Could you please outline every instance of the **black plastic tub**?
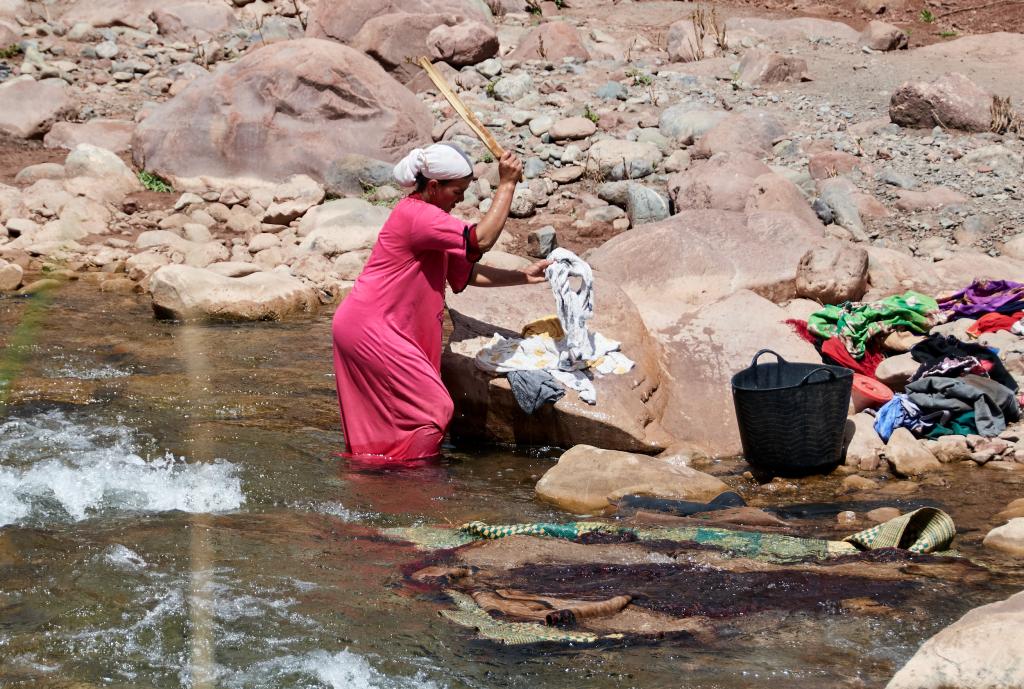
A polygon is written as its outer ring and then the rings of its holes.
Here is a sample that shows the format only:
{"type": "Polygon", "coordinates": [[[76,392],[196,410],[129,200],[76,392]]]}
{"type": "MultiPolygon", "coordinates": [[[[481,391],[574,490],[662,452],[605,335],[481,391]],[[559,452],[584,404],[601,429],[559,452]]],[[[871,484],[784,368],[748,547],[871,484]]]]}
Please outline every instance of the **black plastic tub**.
{"type": "Polygon", "coordinates": [[[733,399],[745,458],[754,468],[773,473],[807,473],[833,466],[841,461],[854,372],[844,367],[807,363],[790,363],[773,351],[765,349],[755,355],[750,366],[732,377],[733,399]],[[778,361],[772,363],[758,363],[758,359],[766,353],[774,355],[778,361]]]}

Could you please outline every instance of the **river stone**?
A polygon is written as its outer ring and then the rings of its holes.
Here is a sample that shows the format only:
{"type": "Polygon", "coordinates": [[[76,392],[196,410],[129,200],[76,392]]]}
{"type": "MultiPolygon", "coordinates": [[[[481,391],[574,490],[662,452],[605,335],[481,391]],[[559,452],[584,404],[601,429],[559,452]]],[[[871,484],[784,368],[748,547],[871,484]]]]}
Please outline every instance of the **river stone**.
{"type": "Polygon", "coordinates": [[[16,184],[30,185],[41,179],[45,179],[60,180],[66,177],[65,171],[63,165],[56,163],[39,163],[22,169],[15,177],[16,184]]]}
{"type": "Polygon", "coordinates": [[[670,217],[669,200],[653,189],[637,184],[631,184],[627,186],[626,197],[626,209],[631,227],[657,222],[670,217]]]}
{"type": "Polygon", "coordinates": [[[612,139],[604,139],[593,143],[587,154],[586,163],[587,172],[595,175],[604,181],[611,180],[637,179],[652,174],[663,156],[655,144],[644,142],[636,142],[612,139]]]}
{"type": "Polygon", "coordinates": [[[841,484],[840,494],[852,493],[856,492],[873,490],[878,488],[878,482],[858,474],[854,474],[844,478],[841,484]]]}
{"type": "Polygon", "coordinates": [[[717,153],[729,151],[742,151],[757,156],[764,156],[770,153],[774,144],[786,136],[786,126],[773,115],[758,111],[731,113],[714,127],[706,132],[697,142],[695,153],[696,157],[709,157],[717,153]]]}
{"type": "Polygon", "coordinates": [[[450,15],[457,20],[470,19],[491,24],[491,12],[483,0],[348,0],[344,2],[315,2],[308,18],[307,37],[324,38],[343,43],[349,43],[364,26],[375,17],[383,15],[394,15],[441,14],[450,15]]]}
{"type": "Polygon", "coordinates": [[[809,81],[806,60],[793,56],[756,50],[750,50],[745,52],[739,66],[738,82],[744,85],[752,87],[787,82],[809,81]]]}
{"type": "Polygon", "coordinates": [[[880,363],[875,373],[876,378],[895,392],[902,392],[909,381],[920,366],[919,362],[915,361],[909,352],[888,357],[880,363]]]}
{"type": "Polygon", "coordinates": [[[346,154],[331,162],[324,176],[324,185],[327,192],[336,196],[353,195],[361,195],[368,189],[382,186],[394,183],[393,164],[358,154],[346,154]]]}
{"type": "Polygon", "coordinates": [[[1003,525],[992,529],[985,537],[983,542],[986,547],[1004,552],[1017,557],[1024,557],[1024,518],[1013,518],[1003,525]]]}
{"type": "Polygon", "coordinates": [[[239,27],[239,23],[231,9],[225,5],[206,2],[185,2],[165,5],[152,14],[151,18],[157,25],[159,34],[169,41],[177,41],[189,43],[199,43],[210,40],[216,36],[230,32],[239,27]]]}
{"type": "Polygon", "coordinates": [[[0,258],[0,291],[12,291],[17,289],[21,286],[24,273],[23,269],[17,263],[10,263],[0,258]]]}
{"type": "Polygon", "coordinates": [[[527,239],[527,254],[535,258],[543,259],[558,246],[556,229],[552,226],[548,225],[529,232],[527,239]]]}
{"type": "Polygon", "coordinates": [[[862,412],[854,415],[849,419],[849,424],[853,426],[851,436],[845,452],[845,465],[854,466],[866,471],[872,471],[878,468],[880,461],[880,456],[884,450],[885,444],[874,429],[874,417],[862,412]]]}
{"type": "Polygon", "coordinates": [[[752,154],[740,151],[719,153],[707,160],[693,164],[689,169],[671,176],[667,183],[668,192],[678,213],[685,209],[716,209],[734,211],[744,211],[756,179],[771,173],[771,169],[752,154]]]}
{"type": "Polygon", "coordinates": [[[1024,498],[1019,498],[1010,502],[1005,509],[995,515],[993,519],[996,521],[1009,521],[1016,518],[1024,518],[1024,498]]]}
{"type": "Polygon", "coordinates": [[[926,641],[915,654],[887,685],[886,689],[1011,689],[1024,686],[1024,665],[1021,661],[1020,640],[1024,634],[1024,591],[1005,600],[974,609],[926,641]]]}
{"type": "Polygon", "coordinates": [[[900,86],[891,97],[889,111],[892,122],[905,127],[932,128],[937,126],[971,132],[988,132],[992,122],[991,110],[993,101],[992,94],[979,87],[967,77],[959,73],[949,73],[931,82],[907,82],[900,86]]]}
{"type": "Polygon", "coordinates": [[[877,51],[887,51],[907,49],[909,38],[906,32],[894,25],[876,20],[871,22],[861,34],[858,40],[858,45],[877,51]]]}
{"type": "Polygon", "coordinates": [[[883,523],[896,518],[901,515],[900,509],[893,507],[880,507],[866,512],[865,517],[869,520],[876,523],[883,523]]]}
{"type": "Polygon", "coordinates": [[[494,82],[493,93],[496,100],[509,103],[514,102],[525,96],[533,90],[533,81],[531,76],[525,72],[515,74],[503,77],[494,82]]]}
{"type": "Polygon", "coordinates": [[[801,259],[797,270],[796,289],[799,297],[815,300],[823,304],[840,304],[847,301],[860,301],[867,289],[868,253],[862,248],[844,243],[834,243],[826,246],[809,250],[801,259]]]}
{"type": "Polygon", "coordinates": [[[894,472],[898,475],[905,477],[919,476],[942,467],[934,455],[919,442],[908,429],[900,427],[895,430],[886,445],[884,453],[894,472]]]}
{"type": "Polygon", "coordinates": [[[662,135],[681,144],[690,145],[725,119],[729,113],[722,110],[713,110],[701,109],[690,103],[686,103],[666,108],[659,120],[659,130],[662,135]]]}
{"type": "Polygon", "coordinates": [[[135,126],[134,122],[123,120],[111,120],[95,119],[82,123],[56,122],[44,138],[44,146],[48,148],[62,148],[73,150],[80,144],[87,143],[117,153],[128,151],[131,145],[131,140],[135,126]]]}
{"type": "Polygon", "coordinates": [[[21,139],[40,138],[47,133],[57,120],[73,108],[68,84],[61,79],[45,79],[38,81],[27,75],[0,82],[0,133],[21,139]]]}
{"type": "MultiPolygon", "coordinates": [[[[453,16],[437,13],[395,14],[378,15],[366,22],[348,43],[352,47],[367,54],[381,65],[389,74],[415,91],[419,90],[412,85],[414,80],[432,83],[415,61],[418,57],[429,53],[428,37],[434,30],[456,21],[453,16]]],[[[447,69],[452,71],[445,75],[450,84],[458,74],[447,64],[447,69]]]]}
{"type": "Polygon", "coordinates": [[[311,288],[301,281],[284,272],[260,272],[238,278],[225,277],[209,270],[181,265],[170,265],[158,269],[151,277],[150,288],[152,293],[154,313],[161,318],[243,321],[278,320],[290,315],[309,311],[315,307],[317,299],[311,288]]]}
{"type": "Polygon", "coordinates": [[[637,494],[663,498],[707,502],[729,489],[727,485],[718,479],[682,464],[642,455],[603,449],[588,445],[577,445],[563,454],[556,465],[545,473],[537,483],[536,492],[541,499],[573,513],[590,513],[606,509],[623,496],[637,494]]]}
{"type": "Polygon", "coordinates": [[[834,216],[834,222],[850,232],[856,241],[866,241],[868,237],[864,229],[864,225],[857,200],[857,190],[851,181],[843,177],[838,177],[819,181],[818,186],[819,197],[831,210],[834,216]]]}
{"type": "Polygon", "coordinates": [[[349,226],[358,227],[382,227],[391,212],[388,208],[374,205],[362,199],[356,198],[344,198],[330,201],[312,208],[305,214],[299,222],[296,234],[300,237],[306,237],[318,229],[333,228],[342,229],[349,226]]]}
{"type": "Polygon", "coordinates": [[[306,174],[322,182],[335,161],[346,154],[355,153],[378,160],[396,161],[413,146],[431,141],[432,116],[423,104],[407,89],[386,74],[376,62],[352,48],[328,41],[309,38],[272,44],[246,53],[241,59],[193,82],[184,92],[157,107],[136,127],[132,149],[136,165],[167,177],[213,176],[225,178],[250,177],[280,182],[293,174],[306,174]]]}
{"type": "Polygon", "coordinates": [[[658,409],[651,397],[662,381],[657,349],[635,306],[613,281],[595,270],[594,292],[597,306],[589,328],[621,343],[622,352],[637,364],[628,374],[602,376],[594,380],[598,402],[592,406],[580,400],[577,393],[571,390],[553,405],[546,405],[529,417],[518,407],[505,376],[494,377],[477,369],[473,358],[495,333],[517,337],[525,325],[554,313],[554,302],[549,284],[507,287],[499,290],[471,289],[446,297],[454,329],[442,356],[442,377],[456,404],[451,430],[454,437],[525,445],[572,446],[584,442],[609,449],[648,452],[664,449],[669,441],[657,422],[658,409]]]}
{"type": "Polygon", "coordinates": [[[586,138],[592,135],[596,132],[597,128],[596,124],[591,120],[585,117],[576,116],[559,120],[551,125],[547,132],[553,141],[573,140],[586,138]]]}
{"type": "Polygon", "coordinates": [[[775,171],[756,177],[749,189],[743,210],[749,214],[760,211],[779,211],[789,213],[800,218],[806,226],[824,229],[823,224],[817,213],[809,204],[806,197],[797,184],[775,171]]]}
{"type": "Polygon", "coordinates": [[[590,55],[576,27],[565,21],[552,21],[544,23],[532,30],[522,38],[514,51],[508,56],[512,59],[522,61],[531,60],[542,60],[559,65],[565,58],[573,58],[583,61],[590,60],[590,55]]]}
{"type": "Polygon", "coordinates": [[[933,455],[943,464],[960,462],[971,458],[971,450],[968,444],[966,437],[957,435],[951,435],[939,437],[932,451],[933,455]]]}

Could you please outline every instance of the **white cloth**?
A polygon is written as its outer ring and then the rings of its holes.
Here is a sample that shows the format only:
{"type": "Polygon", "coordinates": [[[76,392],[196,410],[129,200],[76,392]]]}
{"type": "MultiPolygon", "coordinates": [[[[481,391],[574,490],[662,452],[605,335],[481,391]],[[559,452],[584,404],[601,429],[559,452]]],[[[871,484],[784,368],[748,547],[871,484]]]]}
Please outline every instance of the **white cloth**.
{"type": "Polygon", "coordinates": [[[1014,323],[1011,327],[1011,332],[1018,335],[1024,335],[1024,320],[1014,323]]]}
{"type": "Polygon", "coordinates": [[[475,365],[483,371],[495,374],[501,374],[517,370],[547,370],[562,384],[577,391],[581,399],[589,404],[596,404],[596,391],[592,379],[592,375],[627,374],[636,364],[619,351],[620,343],[596,334],[591,340],[594,346],[594,358],[571,370],[565,370],[560,365],[560,358],[566,351],[565,339],[555,340],[546,334],[537,335],[524,339],[503,337],[497,333],[475,356],[475,365]]]}
{"type": "Polygon", "coordinates": [[[545,272],[555,298],[557,307],[557,314],[565,332],[566,347],[562,353],[561,368],[566,369],[574,368],[584,362],[595,358],[594,343],[587,329],[587,323],[592,317],[594,312],[593,293],[593,276],[590,266],[572,252],[562,248],[556,248],[547,257],[552,262],[545,272]],[[578,291],[573,287],[573,278],[579,278],[580,287],[578,291]]]}
{"type": "Polygon", "coordinates": [[[553,263],[545,270],[555,298],[558,316],[566,336],[557,340],[546,334],[536,335],[525,339],[504,337],[495,334],[490,342],[477,353],[475,360],[477,367],[487,372],[499,374],[517,370],[547,370],[562,384],[577,391],[584,402],[596,405],[596,390],[593,383],[593,375],[624,374],[633,369],[634,362],[620,352],[621,343],[588,331],[587,322],[593,317],[593,275],[589,265],[570,251],[560,248],[551,252],[548,257],[553,263]],[[580,290],[573,289],[573,277],[580,279],[580,290]]]}
{"type": "Polygon", "coordinates": [[[393,174],[397,182],[404,187],[416,186],[417,174],[421,174],[428,179],[445,180],[461,179],[473,175],[472,166],[465,154],[453,146],[446,144],[433,144],[425,148],[415,148],[395,165],[393,174]]]}

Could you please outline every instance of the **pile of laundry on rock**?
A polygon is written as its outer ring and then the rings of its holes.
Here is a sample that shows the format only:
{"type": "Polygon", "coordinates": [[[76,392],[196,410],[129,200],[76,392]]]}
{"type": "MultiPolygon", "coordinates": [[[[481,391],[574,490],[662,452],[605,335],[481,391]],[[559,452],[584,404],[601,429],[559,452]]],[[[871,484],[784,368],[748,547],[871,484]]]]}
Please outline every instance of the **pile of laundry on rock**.
{"type": "Polygon", "coordinates": [[[548,402],[553,403],[565,395],[564,386],[576,390],[582,400],[592,405],[598,401],[593,377],[609,374],[626,374],[635,364],[620,351],[620,343],[588,330],[587,323],[594,315],[593,278],[590,266],[572,252],[558,247],[546,257],[552,262],[545,272],[556,301],[557,315],[525,326],[522,338],[506,338],[497,333],[475,356],[476,367],[489,373],[506,375],[518,404],[526,412],[531,414],[548,402]]]}
{"type": "Polygon", "coordinates": [[[846,367],[861,375],[878,380],[881,366],[891,356],[909,354],[918,367],[906,380],[885,379],[896,393],[876,410],[875,430],[885,442],[897,428],[905,427],[919,437],[935,438],[945,435],[998,436],[1011,423],[1020,420],[1022,399],[1018,394],[1019,384],[1006,368],[997,348],[973,341],[988,334],[1005,331],[1017,337],[1024,336],[1024,284],[999,280],[978,280],[959,292],[940,300],[912,291],[870,303],[848,303],[826,306],[803,321],[789,321],[796,331],[817,347],[824,362],[846,367]],[[973,320],[964,338],[932,331],[934,327],[963,319],[973,320]]]}

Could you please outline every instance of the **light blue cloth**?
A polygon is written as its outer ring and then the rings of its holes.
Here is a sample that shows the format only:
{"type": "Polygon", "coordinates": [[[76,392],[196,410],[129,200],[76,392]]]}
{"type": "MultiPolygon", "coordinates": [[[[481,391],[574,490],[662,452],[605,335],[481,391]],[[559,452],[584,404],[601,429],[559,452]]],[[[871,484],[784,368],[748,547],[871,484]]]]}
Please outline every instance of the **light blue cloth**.
{"type": "Polygon", "coordinates": [[[919,407],[908,399],[905,394],[896,394],[893,398],[878,410],[874,425],[875,430],[883,441],[888,442],[896,428],[905,427],[912,431],[921,431],[925,425],[921,418],[921,411],[919,407]]]}

